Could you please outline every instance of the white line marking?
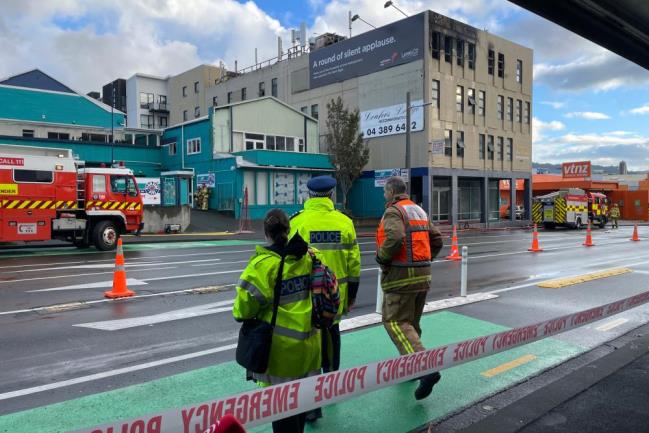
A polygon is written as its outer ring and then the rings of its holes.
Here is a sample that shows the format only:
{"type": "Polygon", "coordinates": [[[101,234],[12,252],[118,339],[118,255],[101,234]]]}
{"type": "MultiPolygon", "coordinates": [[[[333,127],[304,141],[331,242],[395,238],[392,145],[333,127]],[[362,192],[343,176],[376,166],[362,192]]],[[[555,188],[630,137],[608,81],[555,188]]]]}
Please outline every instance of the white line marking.
{"type": "MultiPolygon", "coordinates": [[[[108,263],[102,264],[90,264],[69,266],[46,268],[25,270],[20,272],[36,272],[49,271],[73,269],[106,269],[113,268],[115,264],[108,263]]],[[[164,266],[177,264],[181,264],[203,262],[210,262],[219,261],[222,259],[216,258],[211,259],[195,260],[184,261],[168,262],[127,263],[124,266],[128,268],[135,267],[141,267],[161,265],[164,266]]],[[[155,259],[153,256],[151,259],[155,259]]]]}
{"type": "MultiPolygon", "coordinates": [[[[104,303],[113,302],[127,302],[139,299],[153,297],[173,295],[175,294],[190,293],[195,291],[200,288],[192,288],[188,289],[179,290],[139,295],[127,298],[116,299],[101,299],[89,301],[81,301],[80,304],[87,305],[104,303]]],[[[0,312],[0,316],[23,313],[36,312],[51,309],[52,305],[48,306],[38,307],[27,309],[17,310],[0,312]]],[[[235,286],[235,284],[226,284],[218,286],[223,288],[235,286]]]]}
{"type": "Polygon", "coordinates": [[[155,367],[204,356],[235,349],[237,344],[230,344],[224,346],[177,356],[150,362],[98,373],[62,381],[34,387],[17,390],[0,394],[0,400],[5,400],[50,390],[93,381],[155,367]]]}
{"type": "Polygon", "coordinates": [[[78,327],[83,327],[106,331],[112,331],[155,324],[208,315],[215,314],[222,312],[231,311],[234,300],[228,300],[175,310],[170,311],[153,315],[122,319],[93,322],[72,325],[78,327]],[[221,308],[225,306],[229,307],[221,308]]]}
{"type": "Polygon", "coordinates": [[[606,323],[600,326],[595,328],[596,330],[604,332],[609,331],[614,328],[628,322],[629,320],[624,318],[620,318],[606,323]]]}
{"type": "Polygon", "coordinates": [[[250,261],[248,260],[243,260],[241,261],[223,262],[217,263],[197,264],[191,265],[194,267],[204,267],[216,265],[236,264],[244,263],[248,263],[250,261]]]}
{"type": "MultiPolygon", "coordinates": [[[[112,281],[104,281],[100,282],[92,283],[87,283],[75,285],[64,286],[52,288],[33,290],[28,291],[25,293],[47,292],[56,291],[75,290],[88,289],[107,288],[112,287],[112,281]]],[[[147,283],[143,281],[131,278],[127,278],[127,286],[138,286],[147,285],[147,283]]]]}

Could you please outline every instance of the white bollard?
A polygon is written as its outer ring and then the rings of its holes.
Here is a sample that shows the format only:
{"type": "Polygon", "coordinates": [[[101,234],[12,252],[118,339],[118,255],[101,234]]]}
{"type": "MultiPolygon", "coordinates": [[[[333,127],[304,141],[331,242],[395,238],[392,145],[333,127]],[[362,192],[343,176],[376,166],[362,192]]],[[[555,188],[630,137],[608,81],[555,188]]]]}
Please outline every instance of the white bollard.
{"type": "Polygon", "coordinates": [[[381,280],[382,272],[380,268],[379,268],[377,280],[376,303],[376,307],[375,312],[378,314],[382,314],[383,292],[382,288],[381,287],[381,280]]]}
{"type": "Polygon", "coordinates": [[[461,256],[462,257],[461,262],[461,296],[466,298],[467,294],[467,276],[468,254],[468,247],[463,245],[461,256]]]}

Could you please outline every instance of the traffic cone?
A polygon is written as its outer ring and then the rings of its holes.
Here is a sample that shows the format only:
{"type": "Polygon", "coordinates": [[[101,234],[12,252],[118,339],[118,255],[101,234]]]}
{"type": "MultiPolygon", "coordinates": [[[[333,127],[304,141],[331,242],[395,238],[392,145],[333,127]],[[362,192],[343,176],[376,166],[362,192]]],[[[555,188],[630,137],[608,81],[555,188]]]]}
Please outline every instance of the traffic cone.
{"type": "Polygon", "coordinates": [[[133,296],[135,293],[127,288],[125,266],[122,244],[122,238],[118,239],[113,281],[112,290],[104,292],[105,297],[113,299],[115,298],[128,297],[133,296]]]}
{"type": "Polygon", "coordinates": [[[631,239],[633,241],[640,241],[640,239],[638,235],[638,227],[636,223],[634,226],[634,228],[633,235],[631,239]]]}
{"type": "Polygon", "coordinates": [[[461,257],[459,253],[458,242],[456,227],[454,224],[453,229],[451,248],[451,254],[446,257],[447,260],[457,261],[461,260],[461,257]]]}
{"type": "Polygon", "coordinates": [[[531,248],[528,249],[528,251],[533,252],[540,252],[544,250],[539,247],[537,225],[535,222],[533,232],[532,244],[531,248]]]}
{"type": "Polygon", "coordinates": [[[587,228],[586,237],[585,243],[584,241],[583,246],[591,247],[596,245],[592,242],[591,226],[589,221],[587,228]]]}

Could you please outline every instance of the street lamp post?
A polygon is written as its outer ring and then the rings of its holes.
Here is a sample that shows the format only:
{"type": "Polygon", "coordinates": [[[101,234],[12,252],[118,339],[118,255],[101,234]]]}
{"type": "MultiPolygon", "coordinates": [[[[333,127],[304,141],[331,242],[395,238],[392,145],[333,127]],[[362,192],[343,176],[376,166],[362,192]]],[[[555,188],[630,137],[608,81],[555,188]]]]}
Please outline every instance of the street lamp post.
{"type": "Polygon", "coordinates": [[[111,115],[111,166],[113,165],[114,161],[114,118],[115,96],[115,83],[113,80],[112,87],[112,94],[111,115]]]}
{"type": "Polygon", "coordinates": [[[409,17],[409,15],[408,15],[396,6],[393,2],[394,1],[388,1],[384,4],[384,8],[387,8],[391,6],[393,7],[406,17],[409,17]]]}
{"type": "Polygon", "coordinates": [[[407,192],[410,197],[411,193],[411,156],[410,158],[411,150],[411,108],[421,108],[433,104],[433,102],[429,102],[419,105],[415,106],[411,106],[411,97],[410,92],[406,92],[406,128],[405,151],[405,165],[408,178],[407,187],[407,192]]]}
{"type": "Polygon", "coordinates": [[[354,21],[359,20],[363,22],[374,29],[376,29],[376,27],[363,19],[357,14],[355,14],[351,19],[350,24],[354,21]]]}

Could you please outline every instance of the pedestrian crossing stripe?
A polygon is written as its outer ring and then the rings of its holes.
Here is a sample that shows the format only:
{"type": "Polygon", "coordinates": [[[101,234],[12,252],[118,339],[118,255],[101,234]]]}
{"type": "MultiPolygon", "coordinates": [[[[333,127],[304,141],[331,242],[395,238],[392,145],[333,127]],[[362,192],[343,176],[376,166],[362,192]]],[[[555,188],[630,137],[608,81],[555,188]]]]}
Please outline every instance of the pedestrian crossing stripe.
{"type": "Polygon", "coordinates": [[[587,210],[587,206],[585,205],[580,205],[568,204],[567,207],[567,211],[570,212],[586,212],[587,210]]]}
{"type": "Polygon", "coordinates": [[[142,205],[138,203],[134,202],[105,201],[96,200],[92,200],[87,202],[86,206],[86,210],[99,208],[105,210],[126,210],[133,211],[140,210],[142,205]]]}
{"type": "Polygon", "coordinates": [[[65,201],[43,200],[18,200],[4,199],[0,201],[0,209],[29,210],[47,210],[68,209],[73,210],[78,208],[76,201],[65,201]]]}

